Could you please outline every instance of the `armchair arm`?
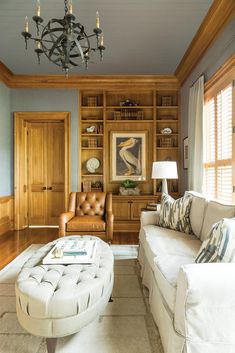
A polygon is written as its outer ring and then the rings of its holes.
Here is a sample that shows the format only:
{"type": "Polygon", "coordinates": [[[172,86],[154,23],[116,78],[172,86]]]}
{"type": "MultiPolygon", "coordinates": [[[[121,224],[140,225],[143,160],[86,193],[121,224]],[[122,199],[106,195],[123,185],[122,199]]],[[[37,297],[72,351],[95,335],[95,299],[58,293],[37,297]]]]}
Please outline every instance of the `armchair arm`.
{"type": "Polygon", "coordinates": [[[108,211],[105,216],[107,231],[107,237],[109,241],[113,239],[113,226],[114,216],[112,212],[110,211],[108,211]]]}
{"type": "Polygon", "coordinates": [[[140,220],[141,224],[141,228],[146,225],[156,225],[159,219],[159,217],[160,211],[142,211],[141,214],[140,220]]]}
{"type": "Polygon", "coordinates": [[[110,192],[108,192],[106,196],[105,218],[106,224],[106,230],[107,240],[110,241],[113,239],[113,226],[114,216],[112,210],[112,193],[110,192]]]}
{"type": "Polygon", "coordinates": [[[66,235],[66,223],[75,216],[75,212],[70,211],[68,212],[62,213],[59,218],[59,237],[62,237],[66,235]]]}
{"type": "Polygon", "coordinates": [[[215,352],[230,352],[235,351],[235,337],[234,333],[235,311],[235,263],[204,263],[202,264],[190,264],[182,266],[179,273],[177,287],[174,325],[175,323],[175,330],[186,338],[186,351],[215,352]],[[230,344],[232,350],[229,350],[230,344]]]}

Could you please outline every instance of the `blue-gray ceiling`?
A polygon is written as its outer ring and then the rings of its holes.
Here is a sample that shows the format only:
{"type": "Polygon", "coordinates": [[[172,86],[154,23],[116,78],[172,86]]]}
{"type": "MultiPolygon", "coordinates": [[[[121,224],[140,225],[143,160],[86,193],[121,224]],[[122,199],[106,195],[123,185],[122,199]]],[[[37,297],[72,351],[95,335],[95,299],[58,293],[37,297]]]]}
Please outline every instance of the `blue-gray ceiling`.
{"type": "MultiPolygon", "coordinates": [[[[213,1],[209,0],[121,0],[117,1],[111,0],[73,0],[73,12],[85,27],[88,33],[95,27],[95,12],[99,9],[101,25],[104,31],[106,49],[102,64],[94,56],[94,63],[90,64],[89,71],[79,68],[70,72],[84,74],[173,74],[182,57],[194,36],[213,1]]],[[[39,66],[34,51],[34,42],[29,43],[29,50],[25,52],[24,41],[20,33],[23,29],[25,15],[30,18],[34,15],[36,0],[0,0],[0,7],[0,61],[4,62],[15,74],[55,74],[60,73],[60,69],[43,57],[39,66]]],[[[41,0],[41,15],[46,21],[53,17],[62,18],[64,14],[64,0],[41,0]]],[[[31,20],[30,30],[34,29],[34,24],[31,20]]]]}

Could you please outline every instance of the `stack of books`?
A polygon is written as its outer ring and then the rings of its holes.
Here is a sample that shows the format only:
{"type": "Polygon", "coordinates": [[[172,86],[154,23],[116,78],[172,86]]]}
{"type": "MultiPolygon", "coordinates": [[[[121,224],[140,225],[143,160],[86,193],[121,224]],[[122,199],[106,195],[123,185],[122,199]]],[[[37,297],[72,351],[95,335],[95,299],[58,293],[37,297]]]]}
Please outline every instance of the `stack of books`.
{"type": "Polygon", "coordinates": [[[157,209],[157,204],[155,203],[149,203],[146,205],[146,209],[149,210],[151,210],[156,211],[157,209]]]}

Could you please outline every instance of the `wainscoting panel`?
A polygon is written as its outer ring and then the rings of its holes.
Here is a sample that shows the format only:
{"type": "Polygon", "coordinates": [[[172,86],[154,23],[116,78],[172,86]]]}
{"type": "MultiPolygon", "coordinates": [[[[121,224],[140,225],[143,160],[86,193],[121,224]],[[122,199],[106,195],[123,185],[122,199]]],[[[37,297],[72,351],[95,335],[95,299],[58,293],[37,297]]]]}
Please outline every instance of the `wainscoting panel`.
{"type": "Polygon", "coordinates": [[[0,235],[1,235],[8,231],[13,229],[13,225],[14,205],[14,197],[12,196],[2,196],[4,197],[0,197],[0,235]]]}

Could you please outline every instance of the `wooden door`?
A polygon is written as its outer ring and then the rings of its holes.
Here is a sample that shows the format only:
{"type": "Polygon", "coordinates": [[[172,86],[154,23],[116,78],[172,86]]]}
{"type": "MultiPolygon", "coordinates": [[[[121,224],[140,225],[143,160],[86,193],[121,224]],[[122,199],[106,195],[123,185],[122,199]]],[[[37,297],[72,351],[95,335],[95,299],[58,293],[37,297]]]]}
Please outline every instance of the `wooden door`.
{"type": "Polygon", "coordinates": [[[28,225],[58,225],[58,220],[59,214],[65,210],[64,199],[64,189],[65,177],[64,166],[65,160],[64,149],[64,126],[63,122],[44,123],[44,122],[39,123],[29,122],[28,127],[28,181],[28,225]]]}
{"type": "Polygon", "coordinates": [[[64,133],[64,124],[60,122],[56,122],[54,123],[48,123],[47,126],[47,193],[47,224],[52,225],[58,224],[58,219],[60,214],[65,211],[65,199],[64,195],[65,185],[65,170],[64,166],[65,160],[64,133]]]}
{"type": "Polygon", "coordinates": [[[46,187],[47,183],[46,178],[46,169],[47,165],[46,156],[46,136],[47,128],[46,124],[42,123],[28,123],[28,129],[27,134],[28,140],[27,147],[28,163],[27,167],[28,171],[28,225],[42,225],[46,224],[46,187]]]}

